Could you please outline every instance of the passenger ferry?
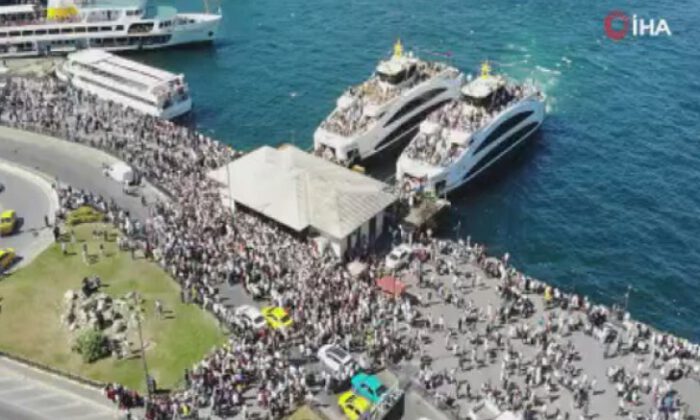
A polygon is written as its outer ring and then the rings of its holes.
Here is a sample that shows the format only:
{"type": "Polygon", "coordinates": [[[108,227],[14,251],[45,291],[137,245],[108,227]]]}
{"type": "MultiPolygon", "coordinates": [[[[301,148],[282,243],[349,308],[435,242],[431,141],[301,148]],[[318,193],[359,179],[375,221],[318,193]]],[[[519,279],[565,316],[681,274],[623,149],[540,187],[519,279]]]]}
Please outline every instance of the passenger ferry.
{"type": "Polygon", "coordinates": [[[379,63],[373,75],[365,82],[346,91],[337,101],[336,107],[332,112],[321,124],[314,134],[314,149],[317,154],[347,166],[368,158],[392,146],[408,140],[414,135],[420,122],[429,114],[446,103],[458,97],[461,80],[458,70],[444,63],[423,61],[411,53],[404,54],[401,42],[397,40],[393,54],[390,58],[379,63]]]}
{"type": "Polygon", "coordinates": [[[70,54],[62,65],[56,69],[56,74],[59,79],[70,83],[76,87],[96,95],[101,98],[115,102],[147,114],[166,119],[173,119],[190,111],[192,106],[191,98],[183,75],[178,75],[116,56],[103,50],[89,49],[70,54]]]}
{"type": "Polygon", "coordinates": [[[35,3],[0,6],[0,57],[36,56],[54,54],[64,54],[86,48],[100,48],[113,51],[161,48],[178,45],[214,41],[221,18],[221,13],[178,13],[174,7],[151,5],[148,0],[48,0],[48,6],[44,7],[39,0],[33,0],[35,3]]]}
{"type": "Polygon", "coordinates": [[[405,191],[420,190],[440,196],[468,183],[525,140],[540,127],[545,115],[545,97],[533,84],[514,84],[501,75],[492,75],[490,65],[483,63],[480,77],[469,81],[461,88],[461,97],[442,106],[431,114],[421,125],[418,133],[404,150],[397,162],[396,179],[405,191]]]}

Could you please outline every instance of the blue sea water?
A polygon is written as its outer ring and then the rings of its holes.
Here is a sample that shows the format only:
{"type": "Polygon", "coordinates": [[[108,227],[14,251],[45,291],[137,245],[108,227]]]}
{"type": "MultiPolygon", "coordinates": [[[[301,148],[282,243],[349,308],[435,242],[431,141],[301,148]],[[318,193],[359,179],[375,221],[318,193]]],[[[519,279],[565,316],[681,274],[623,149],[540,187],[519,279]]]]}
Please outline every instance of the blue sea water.
{"type": "MultiPolygon", "coordinates": [[[[508,250],[515,265],[529,274],[568,289],[575,289],[605,303],[621,302],[629,284],[632,288],[629,304],[634,317],[696,340],[700,339],[700,225],[697,214],[700,201],[700,33],[700,5],[690,1],[577,1],[373,0],[317,1],[225,0],[221,39],[214,47],[163,51],[139,55],[142,60],[185,74],[193,91],[197,127],[242,150],[289,140],[308,148],[314,130],[347,86],[364,80],[400,36],[406,47],[424,56],[432,52],[451,52],[453,65],[474,73],[483,59],[491,59],[497,70],[519,79],[531,77],[538,81],[549,98],[547,120],[533,142],[519,154],[518,158],[475,188],[463,190],[453,198],[452,222],[462,221],[460,232],[488,245],[490,252],[500,255],[508,250]],[[616,9],[645,18],[666,19],[673,33],[672,37],[630,38],[614,43],[603,35],[603,18],[616,9]]],[[[198,2],[175,0],[175,5],[187,11],[202,8],[198,2]]]]}

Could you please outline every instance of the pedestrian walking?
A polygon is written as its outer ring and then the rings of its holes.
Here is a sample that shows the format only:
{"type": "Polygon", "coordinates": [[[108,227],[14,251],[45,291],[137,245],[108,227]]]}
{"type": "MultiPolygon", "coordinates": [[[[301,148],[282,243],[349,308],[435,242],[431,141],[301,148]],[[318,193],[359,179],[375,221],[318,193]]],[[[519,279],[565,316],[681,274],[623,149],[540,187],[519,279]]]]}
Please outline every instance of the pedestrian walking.
{"type": "Polygon", "coordinates": [[[82,255],[83,261],[85,265],[89,265],[89,263],[88,256],[89,258],[88,249],[88,245],[87,243],[83,243],[82,248],[82,255]]]}

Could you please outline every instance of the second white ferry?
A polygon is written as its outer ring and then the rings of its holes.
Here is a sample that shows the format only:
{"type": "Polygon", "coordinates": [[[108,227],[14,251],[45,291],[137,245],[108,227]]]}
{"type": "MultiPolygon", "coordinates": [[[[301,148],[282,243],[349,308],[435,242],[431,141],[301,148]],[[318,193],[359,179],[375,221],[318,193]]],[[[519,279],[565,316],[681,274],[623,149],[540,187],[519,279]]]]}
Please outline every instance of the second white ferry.
{"type": "Polygon", "coordinates": [[[192,102],[184,76],[175,74],[114,55],[99,49],[89,49],[70,54],[65,62],[55,70],[58,78],[99,97],[134,109],[150,115],[166,119],[173,119],[191,111],[192,102]]]}
{"type": "Polygon", "coordinates": [[[36,56],[54,54],[63,54],[85,48],[99,48],[113,51],[151,49],[196,43],[211,42],[215,39],[221,18],[220,11],[216,13],[178,13],[174,7],[153,5],[147,0],[49,0],[46,8],[38,0],[25,4],[0,6],[0,57],[36,56]]]}
{"type": "Polygon", "coordinates": [[[544,96],[534,85],[509,83],[502,75],[491,75],[489,63],[483,63],[480,77],[470,81],[461,88],[461,98],[444,105],[429,116],[421,125],[418,133],[404,150],[397,163],[396,179],[405,191],[421,190],[439,196],[449,192],[471,181],[521,143],[539,128],[545,116],[544,96]]]}
{"type": "Polygon", "coordinates": [[[348,90],[337,100],[336,108],[321,124],[314,134],[314,149],[317,154],[341,164],[348,166],[372,156],[394,145],[411,138],[416,131],[419,124],[427,115],[451,100],[458,97],[461,78],[458,70],[443,63],[422,61],[411,53],[405,54],[399,40],[394,47],[394,52],[392,58],[380,62],[371,78],[363,83],[348,90]]]}

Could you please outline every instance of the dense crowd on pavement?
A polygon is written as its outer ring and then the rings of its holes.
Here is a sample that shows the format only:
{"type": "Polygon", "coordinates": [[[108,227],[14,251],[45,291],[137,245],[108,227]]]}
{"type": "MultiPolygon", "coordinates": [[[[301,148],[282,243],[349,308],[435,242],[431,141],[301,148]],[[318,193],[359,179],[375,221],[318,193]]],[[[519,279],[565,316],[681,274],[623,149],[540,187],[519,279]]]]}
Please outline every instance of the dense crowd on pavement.
{"type": "MultiPolygon", "coordinates": [[[[525,276],[508,266],[508,259],[486,258],[483,246],[421,238],[437,272],[453,277],[452,285],[416,274],[422,288],[433,290],[444,303],[460,309],[458,320],[435,316],[426,302],[387,296],[376,287],[376,280],[384,271],[383,261],[362,247],[352,253],[367,264],[367,273],[355,278],[348,273],[344,262],[299,240],[276,225],[239,210],[234,217],[222,206],[216,185],[205,174],[237,157],[236,151],[194,131],[101,100],[49,79],[11,79],[0,94],[0,124],[40,132],[102,149],[123,159],[153,184],[165,191],[171,199],[152,204],[150,217],[144,223],[133,219],[110,199],[59,185],[60,215],[83,204],[90,204],[107,213],[107,220],[119,228],[128,244],[148,254],[181,285],[181,300],[207,308],[234,330],[226,344],[184,373],[185,389],[150,401],[147,419],[194,418],[202,408],[223,415],[261,411],[266,418],[281,418],[322,390],[330,391],[347,380],[350,372],[326,373],[306,368],[322,344],[333,343],[367,356],[366,366],[385,367],[420,355],[421,365],[417,380],[429,393],[451,405],[459,398],[473,401],[486,398],[535,418],[535,409],[547,413],[546,402],[536,399],[534,389],[563,387],[571,391],[579,409],[586,410],[597,384],[576,369],[577,351],[567,340],[570,331],[582,330],[594,334],[613,316],[606,307],[595,306],[577,294],[566,294],[525,276]],[[235,324],[233,309],[222,301],[220,290],[231,285],[261,289],[273,305],[287,309],[295,324],[289,329],[256,331],[235,324]],[[456,378],[462,373],[435,371],[425,360],[428,337],[444,333],[446,344],[462,364],[475,366],[501,362],[501,384],[473,384],[456,378]],[[469,261],[494,277],[502,297],[500,306],[482,306],[463,298],[466,279],[456,274],[454,261],[469,261]],[[551,310],[541,324],[533,327],[528,320],[534,309],[530,296],[543,294],[551,310]],[[525,345],[537,350],[534,357],[526,357],[517,349],[525,345]],[[244,395],[254,395],[255,404],[246,403],[244,395]]],[[[610,372],[609,379],[618,385],[622,412],[643,392],[665,397],[672,388],[671,378],[646,383],[645,369],[668,369],[667,375],[697,375],[700,347],[627,320],[628,332],[608,343],[610,356],[624,352],[646,352],[654,363],[631,373],[622,368],[610,372]]],[[[109,398],[119,402],[140,400],[117,385],[105,390],[109,398]]],[[[408,268],[408,272],[419,270],[416,260],[408,268]]],[[[568,418],[569,413],[559,412],[557,418],[568,418]]]]}

